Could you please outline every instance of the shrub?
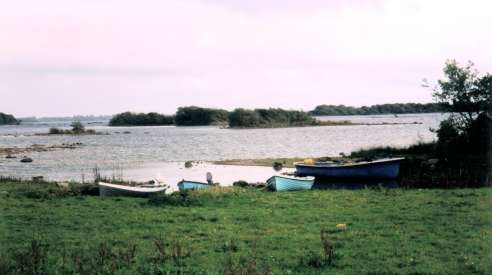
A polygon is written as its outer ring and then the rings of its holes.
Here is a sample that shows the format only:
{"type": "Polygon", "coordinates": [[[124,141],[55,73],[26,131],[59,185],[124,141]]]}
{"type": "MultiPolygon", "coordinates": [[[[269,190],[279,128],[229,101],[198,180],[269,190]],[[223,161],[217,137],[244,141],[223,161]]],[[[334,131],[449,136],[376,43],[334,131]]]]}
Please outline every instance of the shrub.
{"type": "Polygon", "coordinates": [[[71,123],[72,131],[74,134],[78,134],[86,132],[85,131],[85,126],[79,121],[75,121],[71,123]]]}
{"type": "Polygon", "coordinates": [[[49,134],[55,135],[59,134],[63,134],[65,132],[61,129],[57,128],[50,128],[49,130],[49,134]]]}
{"type": "Polygon", "coordinates": [[[159,194],[154,196],[150,198],[148,202],[152,205],[163,206],[186,206],[184,207],[193,206],[197,206],[202,204],[194,192],[192,191],[183,190],[183,191],[176,192],[169,194],[159,194]]]}
{"type": "Polygon", "coordinates": [[[233,183],[233,186],[236,187],[248,187],[249,185],[249,183],[245,181],[241,180],[239,181],[237,181],[233,183]]]}

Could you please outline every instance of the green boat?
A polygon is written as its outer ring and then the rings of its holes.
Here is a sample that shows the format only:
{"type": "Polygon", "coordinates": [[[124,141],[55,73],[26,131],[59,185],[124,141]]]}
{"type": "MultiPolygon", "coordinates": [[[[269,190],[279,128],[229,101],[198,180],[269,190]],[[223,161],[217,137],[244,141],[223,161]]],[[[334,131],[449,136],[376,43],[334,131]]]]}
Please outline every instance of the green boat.
{"type": "Polygon", "coordinates": [[[280,192],[284,191],[310,190],[314,183],[315,178],[311,176],[305,177],[301,177],[281,175],[273,176],[267,180],[267,187],[271,190],[280,192]]]}

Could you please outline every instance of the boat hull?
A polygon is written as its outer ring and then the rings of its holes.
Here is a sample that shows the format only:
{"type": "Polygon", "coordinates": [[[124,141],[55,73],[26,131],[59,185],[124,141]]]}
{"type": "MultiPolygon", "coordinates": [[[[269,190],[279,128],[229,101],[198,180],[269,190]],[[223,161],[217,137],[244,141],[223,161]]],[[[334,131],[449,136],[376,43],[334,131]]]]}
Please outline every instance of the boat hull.
{"type": "Polygon", "coordinates": [[[267,180],[267,186],[272,190],[279,192],[285,191],[289,191],[310,190],[314,183],[314,178],[312,177],[306,179],[302,179],[290,177],[274,176],[267,180]]]}
{"type": "Polygon", "coordinates": [[[296,174],[300,176],[312,176],[324,178],[335,178],[339,179],[348,178],[373,179],[393,179],[397,178],[399,174],[401,158],[387,160],[370,162],[359,164],[344,165],[336,166],[314,165],[308,165],[300,163],[295,163],[296,170],[296,174]]]}
{"type": "Polygon", "coordinates": [[[105,183],[99,183],[99,193],[101,197],[123,196],[130,197],[148,197],[155,194],[161,193],[165,193],[167,187],[156,187],[152,188],[140,187],[133,187],[113,184],[105,183]]]}
{"type": "Polygon", "coordinates": [[[184,180],[178,183],[178,187],[180,191],[187,190],[194,190],[205,189],[211,187],[212,185],[204,183],[199,182],[189,181],[184,180]]]}

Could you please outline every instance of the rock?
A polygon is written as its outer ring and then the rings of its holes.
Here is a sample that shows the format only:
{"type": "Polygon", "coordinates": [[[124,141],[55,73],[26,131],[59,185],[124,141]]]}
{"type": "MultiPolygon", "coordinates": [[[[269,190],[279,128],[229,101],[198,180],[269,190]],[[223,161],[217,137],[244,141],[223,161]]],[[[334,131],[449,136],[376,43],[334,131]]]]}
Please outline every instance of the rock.
{"type": "Polygon", "coordinates": [[[10,155],[8,155],[4,158],[9,159],[14,159],[18,157],[8,154],[10,155]]]}
{"type": "Polygon", "coordinates": [[[283,164],[279,162],[274,162],[273,164],[273,168],[275,171],[279,171],[282,170],[283,166],[283,164]]]}
{"type": "Polygon", "coordinates": [[[22,164],[23,163],[29,163],[33,162],[33,159],[25,156],[21,159],[22,164]]]}
{"type": "Polygon", "coordinates": [[[186,161],[184,165],[186,169],[187,168],[191,168],[193,166],[192,161],[186,161]]]}

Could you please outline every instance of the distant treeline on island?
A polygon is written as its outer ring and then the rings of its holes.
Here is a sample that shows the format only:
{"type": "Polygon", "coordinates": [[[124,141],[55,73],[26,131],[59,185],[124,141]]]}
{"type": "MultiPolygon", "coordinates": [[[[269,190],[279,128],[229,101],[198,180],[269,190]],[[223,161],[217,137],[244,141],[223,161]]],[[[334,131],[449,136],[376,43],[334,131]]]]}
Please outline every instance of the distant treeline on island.
{"type": "Polygon", "coordinates": [[[396,114],[419,113],[430,113],[443,112],[444,108],[442,104],[434,103],[428,103],[424,104],[416,103],[395,103],[393,104],[382,104],[369,106],[355,107],[348,106],[342,105],[319,105],[313,110],[309,112],[311,115],[318,116],[327,116],[358,115],[366,115],[389,114],[396,114]]]}
{"type": "Polygon", "coordinates": [[[18,124],[19,122],[13,115],[7,114],[0,112],[0,125],[18,124]]]}
{"type": "Polygon", "coordinates": [[[156,113],[135,113],[127,112],[115,115],[109,122],[109,126],[140,126],[163,125],[190,126],[202,126],[213,125],[226,126],[236,128],[254,128],[298,126],[316,125],[317,120],[305,112],[279,109],[257,109],[253,110],[241,109],[236,109],[231,112],[222,109],[204,108],[193,106],[187,107],[180,107],[175,115],[164,115],[156,113]]]}
{"type": "Polygon", "coordinates": [[[283,127],[305,126],[316,125],[331,125],[350,124],[347,122],[319,121],[312,116],[337,115],[362,115],[385,114],[424,113],[442,112],[444,110],[441,105],[433,103],[422,104],[416,103],[405,103],[403,104],[387,104],[358,107],[353,107],[341,105],[322,105],[318,106],[312,111],[308,112],[293,110],[286,110],[277,108],[261,109],[256,109],[252,110],[239,108],[232,111],[228,111],[223,109],[205,108],[195,106],[179,107],[175,115],[165,115],[153,112],[149,113],[140,113],[126,112],[115,115],[109,122],[109,126],[146,126],[165,125],[188,126],[198,126],[217,125],[234,128],[260,128],[283,127]]]}

